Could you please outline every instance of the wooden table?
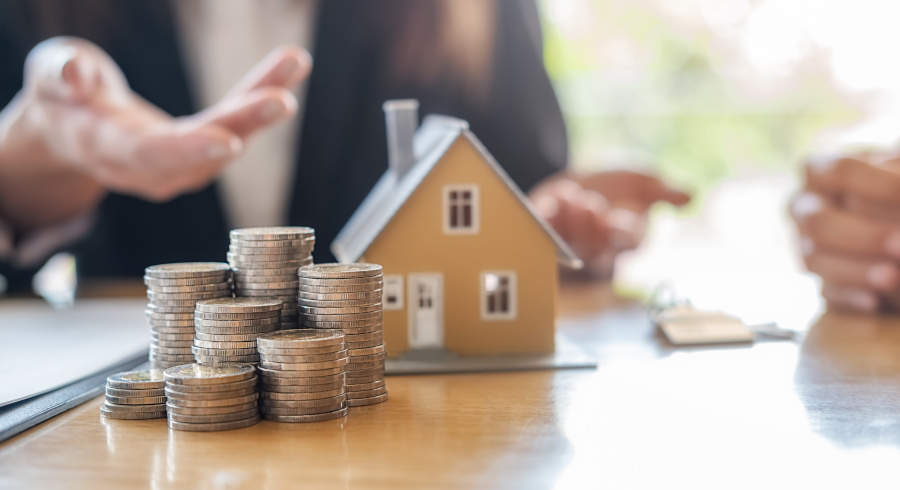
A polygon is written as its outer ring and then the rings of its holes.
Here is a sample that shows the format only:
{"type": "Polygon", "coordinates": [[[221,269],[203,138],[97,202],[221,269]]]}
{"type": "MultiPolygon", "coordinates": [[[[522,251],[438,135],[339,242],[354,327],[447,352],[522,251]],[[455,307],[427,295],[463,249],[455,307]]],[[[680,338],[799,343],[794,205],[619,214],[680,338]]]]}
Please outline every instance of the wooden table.
{"type": "Polygon", "coordinates": [[[168,431],[164,420],[138,421],[103,420],[99,414],[100,397],[0,445],[0,487],[24,488],[502,488],[897,488],[900,438],[900,322],[891,318],[827,315],[816,324],[802,343],[772,342],[740,347],[701,349],[671,349],[655,334],[638,305],[613,301],[604,285],[567,285],[563,297],[565,317],[561,327],[601,361],[599,369],[516,373],[389,377],[390,402],[354,410],[345,420],[297,425],[264,422],[243,430],[204,434],[168,431]]]}

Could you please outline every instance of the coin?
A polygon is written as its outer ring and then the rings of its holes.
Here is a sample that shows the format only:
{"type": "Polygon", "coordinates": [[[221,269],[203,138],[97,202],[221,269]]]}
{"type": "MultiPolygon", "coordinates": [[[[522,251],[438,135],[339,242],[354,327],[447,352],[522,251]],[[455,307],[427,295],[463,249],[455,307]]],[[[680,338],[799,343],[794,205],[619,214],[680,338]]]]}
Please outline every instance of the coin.
{"type": "Polygon", "coordinates": [[[298,273],[303,277],[324,279],[335,278],[354,278],[382,275],[382,266],[375,264],[358,263],[348,264],[334,264],[317,264],[304,267],[298,273]]]}
{"type": "Polygon", "coordinates": [[[189,328],[193,328],[194,324],[193,319],[185,320],[176,320],[172,321],[162,320],[148,319],[148,322],[151,327],[155,327],[168,329],[189,328]]]}
{"type": "Polygon", "coordinates": [[[169,414],[169,419],[177,422],[195,424],[222,423],[251,418],[259,414],[259,409],[255,407],[244,411],[210,415],[193,415],[169,414]]]}
{"type": "Polygon", "coordinates": [[[150,405],[166,403],[166,396],[126,397],[112,396],[107,394],[106,399],[109,403],[119,405],[150,405]]]}
{"type": "Polygon", "coordinates": [[[293,370],[289,371],[274,369],[270,369],[262,365],[257,368],[261,371],[259,372],[272,376],[285,377],[289,378],[293,377],[298,378],[311,378],[334,375],[342,373],[346,370],[344,366],[329,369],[313,370],[293,370]]]}
{"type": "Polygon", "coordinates": [[[300,286],[301,290],[311,290],[308,288],[318,288],[322,287],[337,288],[351,287],[355,290],[366,289],[377,289],[383,287],[383,280],[382,276],[374,276],[350,278],[342,278],[338,279],[332,278],[322,278],[322,279],[303,276],[300,276],[298,270],[298,276],[300,279],[300,286]]]}
{"type": "Polygon", "coordinates": [[[346,384],[360,384],[364,382],[363,379],[367,379],[374,376],[378,379],[384,377],[385,369],[382,367],[378,368],[361,370],[352,370],[348,369],[346,372],[347,378],[346,384]]]}
{"type": "Polygon", "coordinates": [[[242,248],[283,248],[306,247],[310,247],[314,246],[315,242],[314,238],[307,238],[292,240],[250,240],[232,237],[230,241],[231,246],[242,248]]]}
{"type": "Polygon", "coordinates": [[[285,303],[289,304],[296,303],[296,289],[267,289],[269,290],[261,289],[237,289],[236,293],[242,295],[239,297],[260,297],[278,299],[285,303]]]}
{"type": "Polygon", "coordinates": [[[273,375],[269,373],[278,371],[271,371],[264,368],[260,367],[260,383],[272,389],[270,391],[283,391],[280,389],[276,389],[275,387],[289,386],[308,387],[309,390],[314,390],[316,385],[343,384],[345,380],[345,374],[342,372],[336,374],[313,377],[292,377],[273,375]]]}
{"type": "Polygon", "coordinates": [[[184,285],[174,286],[168,286],[148,285],[150,290],[157,293],[166,294],[185,294],[208,293],[221,293],[222,291],[229,292],[232,288],[231,282],[225,281],[199,285],[183,286],[184,285]]]}
{"type": "Polygon", "coordinates": [[[169,428],[177,430],[199,432],[206,432],[232,430],[248,427],[257,424],[260,419],[258,415],[247,419],[228,422],[218,423],[183,423],[172,420],[168,421],[169,428]]]}
{"type": "Polygon", "coordinates": [[[190,348],[194,355],[207,356],[242,356],[257,355],[258,353],[255,348],[243,348],[225,349],[205,348],[194,346],[190,348]]]}
{"type": "Polygon", "coordinates": [[[107,385],[105,391],[107,395],[119,397],[148,397],[165,396],[164,388],[142,389],[124,389],[111,387],[107,385]]]}
{"type": "Polygon", "coordinates": [[[176,314],[185,314],[194,312],[194,306],[183,306],[163,305],[159,305],[152,303],[148,303],[147,310],[151,312],[155,315],[176,314]]]}
{"type": "Polygon", "coordinates": [[[343,367],[347,365],[349,361],[347,358],[342,358],[336,360],[330,361],[303,363],[284,363],[278,362],[260,361],[261,366],[271,369],[286,371],[316,371],[343,367]]]}
{"type": "Polygon", "coordinates": [[[300,356],[291,355],[287,356],[275,355],[269,355],[260,353],[260,360],[266,362],[297,364],[298,363],[316,363],[320,362],[333,361],[347,357],[346,351],[339,351],[341,352],[320,355],[300,356]]]}
{"type": "Polygon", "coordinates": [[[258,337],[259,333],[241,334],[210,334],[198,332],[194,335],[198,341],[213,342],[253,342],[255,345],[255,339],[258,337]]]}
{"type": "Polygon", "coordinates": [[[153,290],[147,290],[147,297],[156,304],[170,304],[178,302],[183,302],[191,300],[209,299],[225,297],[231,297],[231,289],[224,290],[201,292],[179,293],[167,293],[157,292],[153,290]]]}
{"type": "Polygon", "coordinates": [[[298,404],[295,406],[316,406],[329,404],[324,400],[331,400],[340,397],[343,402],[344,391],[343,386],[339,388],[326,391],[314,392],[278,392],[261,390],[259,394],[264,403],[268,403],[273,406],[280,406],[277,404],[272,405],[269,401],[286,402],[303,402],[306,404],[298,404]]]}
{"type": "Polygon", "coordinates": [[[226,263],[212,262],[194,262],[192,263],[178,263],[164,264],[152,266],[145,269],[145,275],[152,278],[164,279],[181,278],[194,278],[215,276],[226,278],[231,269],[226,263]]]}
{"type": "Polygon", "coordinates": [[[262,318],[241,320],[217,320],[207,319],[198,316],[193,321],[192,325],[200,328],[204,327],[227,328],[238,328],[242,329],[248,327],[267,327],[273,324],[277,324],[280,320],[280,316],[271,316],[262,318]]]}
{"type": "Polygon", "coordinates": [[[299,287],[299,282],[295,280],[296,281],[278,282],[267,281],[265,282],[257,282],[243,281],[236,283],[235,288],[238,290],[288,290],[295,294],[299,287]]]}
{"type": "Polygon", "coordinates": [[[243,228],[231,230],[229,236],[233,240],[252,240],[256,241],[261,240],[299,240],[315,237],[315,229],[307,227],[282,226],[280,227],[261,227],[243,228]]]}
{"type": "Polygon", "coordinates": [[[355,399],[348,399],[347,404],[351,407],[356,407],[376,404],[384,402],[388,400],[388,393],[383,394],[367,398],[355,399]]]}
{"type": "Polygon", "coordinates": [[[258,377],[254,376],[251,378],[233,382],[216,384],[198,385],[185,385],[183,384],[168,386],[169,389],[183,393],[214,393],[238,390],[256,387],[258,382],[258,377]]]}
{"type": "Polygon", "coordinates": [[[167,279],[150,277],[145,275],[143,279],[145,285],[154,289],[160,287],[179,287],[202,286],[213,284],[226,284],[229,280],[231,275],[227,275],[224,279],[220,275],[194,278],[175,278],[167,279]]]}
{"type": "Polygon", "coordinates": [[[242,321],[269,318],[280,318],[280,310],[273,310],[275,311],[255,312],[231,313],[213,313],[198,311],[192,314],[195,320],[236,321],[242,321]]]}
{"type": "Polygon", "coordinates": [[[170,404],[166,404],[166,409],[170,414],[189,415],[193,416],[204,415],[214,415],[239,412],[249,410],[257,407],[257,400],[240,404],[217,407],[186,407],[174,406],[170,404]]]}
{"type": "Polygon", "coordinates": [[[268,262],[243,259],[234,255],[229,252],[227,254],[229,263],[234,267],[244,270],[251,268],[258,269],[265,269],[282,271],[288,268],[299,268],[312,263],[312,258],[302,259],[284,260],[268,262]]]}
{"type": "Polygon", "coordinates": [[[191,354],[178,355],[164,354],[159,354],[152,352],[150,354],[150,361],[169,361],[177,363],[177,365],[193,362],[193,358],[191,354]]]}
{"type": "Polygon", "coordinates": [[[376,346],[356,349],[349,349],[347,354],[351,357],[360,356],[365,356],[378,353],[385,352],[384,343],[376,346]]]}
{"type": "Polygon", "coordinates": [[[347,388],[345,388],[348,392],[350,386],[363,386],[378,382],[384,380],[384,372],[378,374],[359,377],[347,377],[345,383],[347,388]]]}
{"type": "Polygon", "coordinates": [[[245,355],[223,356],[194,355],[194,359],[197,363],[205,365],[215,365],[225,363],[240,363],[255,364],[259,362],[259,358],[258,355],[245,355]]]}
{"type": "MultiPolygon", "coordinates": [[[[188,400],[192,401],[201,400],[215,400],[239,398],[256,392],[256,385],[243,388],[226,391],[220,391],[204,393],[194,392],[187,392],[177,391],[170,387],[165,388],[165,393],[169,401],[177,400],[188,400]]],[[[175,401],[176,405],[181,402],[175,401]]]]}
{"type": "Polygon", "coordinates": [[[318,347],[343,343],[343,338],[344,334],[338,330],[326,330],[297,329],[293,330],[284,330],[268,333],[260,336],[257,340],[259,346],[265,348],[295,348],[318,347]]]}
{"type": "Polygon", "coordinates": [[[381,353],[369,354],[371,355],[355,356],[350,359],[351,364],[357,364],[371,362],[381,361],[383,362],[386,357],[386,352],[379,352],[381,353]]]}
{"type": "Polygon", "coordinates": [[[283,348],[263,346],[258,346],[258,352],[261,354],[272,355],[295,356],[317,355],[333,353],[344,350],[343,342],[335,344],[318,347],[292,348],[283,348]]]}
{"type": "Polygon", "coordinates": [[[255,369],[253,366],[244,364],[226,364],[214,366],[206,366],[194,364],[189,364],[168,369],[164,372],[165,380],[170,383],[196,385],[216,384],[240,381],[253,377],[255,374],[255,369]]]}
{"type": "Polygon", "coordinates": [[[270,408],[305,408],[324,407],[336,405],[343,403],[347,398],[343,392],[325,398],[301,399],[293,399],[289,397],[302,397],[306,394],[296,394],[274,393],[267,392],[267,394],[278,395],[283,399],[278,399],[266,398],[262,392],[259,403],[263,410],[267,410],[270,408]]]}
{"type": "Polygon", "coordinates": [[[155,340],[153,345],[163,348],[182,349],[189,349],[192,344],[192,340],[155,340]]]}
{"type": "Polygon", "coordinates": [[[377,339],[378,340],[382,339],[382,332],[371,332],[373,333],[359,334],[351,334],[349,335],[345,333],[345,342],[361,342],[373,340],[377,339]]]}
{"type": "Polygon", "coordinates": [[[188,349],[195,334],[186,332],[184,333],[159,333],[151,331],[151,338],[155,341],[159,341],[163,339],[171,341],[176,341],[187,342],[188,349]]]}
{"type": "MultiPolygon", "coordinates": [[[[260,392],[266,392],[289,393],[314,393],[343,389],[344,385],[344,381],[342,377],[339,381],[326,384],[298,385],[286,385],[263,383],[260,386],[260,392]]],[[[297,378],[300,379],[310,379],[308,378],[297,378]]]]}
{"type": "Polygon", "coordinates": [[[299,423],[318,422],[336,419],[345,417],[349,411],[349,405],[335,411],[325,413],[310,415],[280,415],[273,413],[263,413],[262,417],[266,420],[277,422],[294,423],[299,423]]]}
{"type": "Polygon", "coordinates": [[[283,302],[256,298],[222,298],[197,302],[196,309],[197,313],[213,313],[217,314],[226,313],[246,313],[269,312],[280,310],[283,302]]]}
{"type": "Polygon", "coordinates": [[[189,320],[193,319],[194,315],[194,311],[192,310],[188,312],[180,313],[159,313],[154,311],[150,308],[148,308],[144,311],[147,317],[152,320],[163,320],[170,321],[189,320]]]}
{"type": "Polygon", "coordinates": [[[129,389],[135,390],[140,389],[155,389],[164,388],[165,384],[165,379],[162,370],[141,370],[139,371],[131,371],[119,373],[112,375],[107,378],[107,386],[114,388],[129,389]]]}
{"type": "Polygon", "coordinates": [[[352,385],[346,385],[345,388],[347,392],[357,392],[371,390],[376,388],[385,387],[385,379],[378,379],[371,382],[363,383],[352,385]]]}
{"type": "Polygon", "coordinates": [[[131,420],[145,420],[150,419],[165,418],[167,414],[166,410],[161,411],[139,412],[121,412],[111,411],[105,406],[101,406],[100,409],[102,416],[110,419],[131,420]]]}
{"type": "Polygon", "coordinates": [[[354,399],[369,398],[375,396],[381,395],[387,393],[386,387],[383,386],[364,391],[355,391],[347,392],[346,396],[349,399],[354,399]]]}
{"type": "Polygon", "coordinates": [[[358,330],[380,328],[382,327],[382,318],[371,318],[366,320],[350,321],[321,321],[311,320],[307,317],[301,318],[301,323],[310,326],[310,328],[330,328],[344,331],[346,329],[358,330]]]}
{"type": "Polygon", "coordinates": [[[231,243],[228,250],[235,255],[240,256],[272,256],[299,255],[310,256],[313,250],[315,244],[307,244],[288,247],[245,247],[231,243]]]}
{"type": "Polygon", "coordinates": [[[243,350],[250,349],[255,352],[256,350],[256,340],[242,341],[207,341],[198,338],[194,340],[194,346],[205,349],[215,349],[219,350],[223,349],[232,350],[243,350]]]}
{"type": "Polygon", "coordinates": [[[138,405],[127,405],[113,404],[107,401],[105,401],[101,408],[105,408],[107,411],[128,413],[135,412],[166,412],[166,407],[165,403],[160,404],[138,405]]]}
{"type": "Polygon", "coordinates": [[[373,303],[367,300],[363,301],[356,300],[334,301],[328,302],[324,301],[298,300],[300,306],[301,312],[308,314],[337,314],[364,313],[374,311],[381,311],[382,307],[381,302],[373,303]]]}
{"type": "Polygon", "coordinates": [[[172,406],[186,408],[205,408],[244,404],[258,399],[258,393],[254,392],[250,394],[238,397],[223,399],[216,399],[202,400],[177,398],[170,398],[167,402],[167,406],[172,406]]]}

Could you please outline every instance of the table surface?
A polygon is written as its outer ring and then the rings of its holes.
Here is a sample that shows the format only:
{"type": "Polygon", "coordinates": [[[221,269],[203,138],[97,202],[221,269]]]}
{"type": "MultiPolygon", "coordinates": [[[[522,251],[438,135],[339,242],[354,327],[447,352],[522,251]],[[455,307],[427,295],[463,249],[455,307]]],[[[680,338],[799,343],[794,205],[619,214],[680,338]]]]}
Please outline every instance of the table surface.
{"type": "Polygon", "coordinates": [[[137,421],[104,420],[99,415],[101,397],[44,423],[0,445],[0,488],[279,488],[301,486],[312,488],[668,488],[685,484],[697,488],[864,488],[897,487],[896,470],[900,455],[900,329],[899,319],[825,314],[801,342],[771,342],[745,346],[688,349],[668,347],[650,325],[639,306],[614,299],[603,284],[565,285],[561,328],[600,361],[598,369],[509,373],[388,377],[389,403],[354,409],[346,419],[312,424],[279,424],[267,422],[243,430],[201,434],[167,430],[165,420],[137,421]]]}

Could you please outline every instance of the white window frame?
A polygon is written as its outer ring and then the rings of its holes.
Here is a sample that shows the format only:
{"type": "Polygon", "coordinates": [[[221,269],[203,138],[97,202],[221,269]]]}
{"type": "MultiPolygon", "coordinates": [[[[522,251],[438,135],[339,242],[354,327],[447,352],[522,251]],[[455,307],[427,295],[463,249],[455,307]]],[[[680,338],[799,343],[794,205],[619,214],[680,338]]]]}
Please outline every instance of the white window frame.
{"type": "Polygon", "coordinates": [[[404,307],[404,278],[402,274],[384,274],[383,279],[382,306],[384,310],[402,310],[404,307]],[[397,303],[388,303],[386,299],[388,295],[389,289],[396,294],[397,299],[397,303]]]}
{"type": "Polygon", "coordinates": [[[442,216],[444,233],[450,235],[469,235],[478,234],[480,230],[480,196],[478,184],[451,184],[443,186],[442,216]],[[457,227],[455,228],[450,226],[450,208],[451,204],[450,193],[453,192],[471,192],[472,223],[470,227],[457,227]]]}
{"type": "Polygon", "coordinates": [[[518,283],[516,271],[508,270],[496,270],[492,271],[483,271],[480,276],[481,316],[482,320],[489,321],[507,321],[516,319],[518,311],[518,283]],[[489,275],[504,276],[509,278],[508,292],[509,298],[508,311],[499,313],[488,311],[488,300],[487,277],[489,275]]]}

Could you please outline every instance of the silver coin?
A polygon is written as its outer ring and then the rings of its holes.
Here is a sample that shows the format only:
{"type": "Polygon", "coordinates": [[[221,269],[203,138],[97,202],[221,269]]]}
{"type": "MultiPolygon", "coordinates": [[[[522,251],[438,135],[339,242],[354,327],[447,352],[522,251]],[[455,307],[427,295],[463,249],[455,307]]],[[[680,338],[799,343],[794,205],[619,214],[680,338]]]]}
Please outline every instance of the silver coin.
{"type": "Polygon", "coordinates": [[[226,291],[230,291],[232,287],[232,283],[229,281],[224,282],[219,282],[200,285],[184,286],[154,286],[148,287],[148,290],[155,293],[168,294],[187,294],[206,293],[226,291]]]}
{"type": "Polygon", "coordinates": [[[328,354],[344,350],[344,347],[342,343],[335,344],[318,347],[292,348],[286,348],[270,347],[266,345],[261,345],[257,347],[259,354],[290,356],[304,356],[328,354]]]}
{"type": "Polygon", "coordinates": [[[337,360],[329,361],[302,363],[293,363],[273,362],[260,360],[260,365],[265,368],[284,371],[314,371],[345,367],[349,362],[349,358],[342,358],[337,360]]]}
{"type": "Polygon", "coordinates": [[[369,385],[373,383],[384,382],[384,374],[383,372],[379,374],[357,377],[350,377],[346,378],[346,386],[345,390],[352,391],[347,387],[356,386],[365,386],[369,385]]]}
{"type": "Polygon", "coordinates": [[[298,271],[301,284],[301,289],[305,289],[322,287],[337,288],[351,287],[363,289],[363,287],[374,288],[383,288],[383,280],[381,276],[374,276],[355,278],[325,278],[323,279],[300,276],[298,271]]]}
{"type": "Polygon", "coordinates": [[[148,298],[156,304],[165,304],[172,301],[182,301],[208,299],[227,297],[231,297],[231,288],[226,290],[186,293],[163,293],[150,290],[147,291],[148,298]]]}
{"type": "Polygon", "coordinates": [[[363,369],[357,369],[350,365],[346,368],[347,382],[349,384],[360,384],[360,381],[356,378],[362,378],[380,375],[384,375],[385,371],[385,367],[378,367],[363,369]]]}
{"type": "Polygon", "coordinates": [[[302,423],[319,422],[338,419],[345,417],[349,412],[349,406],[345,406],[337,410],[325,413],[306,415],[280,415],[276,413],[263,413],[262,416],[265,420],[284,423],[302,423]]]}
{"type": "Polygon", "coordinates": [[[106,386],[105,390],[105,394],[117,397],[146,397],[165,396],[164,388],[140,389],[128,389],[106,386]]]}
{"type": "Polygon", "coordinates": [[[348,349],[348,355],[352,357],[357,356],[366,356],[383,352],[385,352],[385,348],[384,344],[380,344],[372,347],[361,348],[355,349],[348,349]]]}
{"type": "Polygon", "coordinates": [[[349,335],[345,333],[345,342],[363,342],[373,340],[381,340],[383,336],[381,332],[372,332],[374,333],[357,334],[353,334],[349,335]]]}
{"type": "Polygon", "coordinates": [[[280,321],[280,315],[273,315],[271,316],[256,319],[236,320],[217,320],[207,319],[197,316],[193,321],[192,325],[201,328],[209,327],[220,328],[232,328],[255,327],[267,327],[276,324],[280,321]]]}
{"type": "MultiPolygon", "coordinates": [[[[180,385],[174,385],[165,387],[165,394],[171,402],[173,400],[210,400],[233,399],[249,395],[256,392],[256,386],[251,386],[235,390],[199,393],[197,392],[187,392],[177,391],[172,388],[180,385]]],[[[181,402],[175,401],[176,405],[181,402]]]]}
{"type": "Polygon", "coordinates": [[[259,346],[265,348],[304,348],[321,347],[331,345],[342,344],[344,335],[340,330],[327,330],[297,329],[295,330],[283,330],[262,335],[257,340],[259,346]]]}
{"type": "Polygon", "coordinates": [[[191,349],[194,355],[207,356],[241,356],[256,355],[258,351],[254,348],[244,348],[224,349],[206,348],[194,346],[191,349]]]}
{"type": "Polygon", "coordinates": [[[194,312],[194,306],[190,305],[186,306],[159,305],[152,303],[148,303],[147,310],[158,316],[162,314],[185,314],[194,312]]]}
{"type": "Polygon", "coordinates": [[[328,391],[314,392],[299,392],[289,393],[260,390],[260,402],[269,406],[278,406],[283,402],[304,402],[302,403],[293,403],[290,405],[280,405],[283,406],[316,406],[332,404],[332,402],[344,401],[344,388],[342,387],[328,391]],[[272,402],[279,402],[278,404],[272,402]]]}
{"type": "Polygon", "coordinates": [[[387,393],[386,387],[382,386],[373,389],[362,391],[355,391],[347,392],[346,395],[347,399],[357,399],[368,398],[380,395],[387,393]]]}
{"type": "Polygon", "coordinates": [[[300,276],[311,278],[352,278],[376,276],[382,274],[382,267],[377,264],[356,263],[352,264],[334,264],[318,264],[312,265],[302,268],[299,272],[300,276]]]}
{"type": "Polygon", "coordinates": [[[281,247],[248,247],[239,245],[231,242],[228,250],[236,255],[281,255],[304,254],[308,256],[312,254],[314,247],[314,243],[308,243],[300,245],[281,247]]]}
{"type": "Polygon", "coordinates": [[[143,278],[144,284],[150,288],[154,289],[158,287],[179,287],[200,286],[214,284],[224,284],[228,282],[230,275],[226,274],[224,279],[220,275],[194,278],[181,278],[167,279],[155,278],[145,275],[143,278]]]}
{"type": "Polygon", "coordinates": [[[236,335],[249,336],[256,336],[278,330],[280,324],[276,323],[263,326],[255,327],[218,328],[216,327],[196,327],[195,332],[196,336],[205,340],[209,340],[209,336],[213,335],[217,336],[221,336],[225,335],[230,336],[236,335]],[[200,334],[204,335],[201,338],[200,334]]]}
{"type": "Polygon", "coordinates": [[[249,427],[258,423],[260,419],[258,415],[247,419],[228,422],[216,423],[183,423],[172,420],[168,420],[168,425],[170,429],[185,431],[200,432],[208,432],[232,430],[249,427]]]}
{"type": "MultiPolygon", "coordinates": [[[[292,393],[312,393],[329,392],[335,390],[342,390],[344,386],[344,381],[342,377],[339,381],[326,384],[298,385],[272,384],[260,384],[259,388],[261,392],[292,393]]],[[[300,378],[304,380],[309,378],[300,378]]]]}
{"type": "Polygon", "coordinates": [[[242,281],[235,284],[235,288],[238,290],[291,290],[295,295],[299,287],[299,281],[293,280],[295,281],[275,282],[270,281],[262,282],[242,281]]]}
{"type": "Polygon", "coordinates": [[[159,339],[154,341],[152,345],[162,348],[170,348],[185,349],[189,349],[192,344],[192,340],[167,340],[159,339]]]}
{"type": "Polygon", "coordinates": [[[169,398],[167,402],[167,406],[185,408],[209,408],[235,405],[239,405],[257,400],[259,395],[255,391],[253,393],[238,397],[223,399],[202,400],[174,398],[169,398]]]}
{"type": "Polygon", "coordinates": [[[297,277],[296,270],[300,267],[267,268],[241,267],[237,267],[233,269],[234,271],[234,277],[236,281],[252,280],[250,278],[276,277],[279,282],[284,282],[282,278],[291,277],[297,277]]]}
{"type": "Polygon", "coordinates": [[[297,301],[303,311],[311,313],[327,313],[331,312],[348,313],[373,311],[382,309],[381,299],[377,300],[372,299],[366,300],[353,300],[325,301],[296,298],[295,301],[297,301]]]}
{"type": "Polygon", "coordinates": [[[255,339],[258,337],[259,333],[242,334],[211,334],[196,332],[195,337],[198,341],[217,342],[254,342],[255,345],[255,339]]]}
{"type": "Polygon", "coordinates": [[[247,269],[251,268],[256,269],[265,269],[282,271],[286,269],[290,269],[299,268],[312,263],[312,259],[301,259],[270,261],[259,261],[244,259],[238,256],[234,256],[228,255],[229,264],[236,268],[247,269]]]}
{"type": "Polygon", "coordinates": [[[230,246],[241,248],[282,248],[305,247],[313,247],[315,244],[315,238],[309,238],[293,240],[252,240],[236,239],[232,238],[230,241],[230,246]]]}
{"type": "Polygon", "coordinates": [[[168,383],[191,385],[203,385],[228,383],[240,381],[251,378],[255,375],[256,370],[253,366],[242,364],[229,364],[214,366],[205,366],[194,364],[190,364],[167,369],[164,373],[165,378],[168,383]]]}
{"type": "Polygon", "coordinates": [[[237,289],[236,294],[240,297],[253,297],[274,298],[286,303],[297,303],[296,293],[296,289],[272,289],[268,290],[262,289],[237,289]]]}
{"type": "MultiPolygon", "coordinates": [[[[264,368],[260,368],[260,384],[270,388],[275,387],[290,386],[307,387],[311,390],[317,386],[335,384],[343,384],[346,378],[344,373],[335,374],[326,376],[314,377],[288,377],[268,373],[278,373],[280,372],[267,370],[264,368]]],[[[283,391],[279,389],[272,389],[269,391],[283,391]]]]}
{"type": "Polygon", "coordinates": [[[167,404],[165,409],[171,414],[185,415],[192,416],[205,416],[239,412],[253,409],[257,407],[257,400],[241,404],[235,405],[216,407],[180,407],[167,404]]]}
{"type": "Polygon", "coordinates": [[[192,341],[194,337],[194,333],[190,333],[186,332],[182,333],[165,333],[155,332],[151,331],[151,339],[157,342],[162,340],[169,341],[192,341]]]}
{"type": "Polygon", "coordinates": [[[222,423],[251,418],[259,414],[259,409],[255,407],[245,411],[213,415],[182,415],[173,413],[168,416],[170,420],[177,422],[195,424],[222,423]]]}
{"type": "Polygon", "coordinates": [[[217,313],[215,314],[229,313],[233,314],[238,313],[244,314],[249,313],[256,313],[278,311],[282,308],[282,302],[255,298],[223,298],[197,302],[196,308],[198,313],[217,313]]]}
{"type": "Polygon", "coordinates": [[[225,356],[216,356],[194,355],[194,360],[198,363],[204,365],[216,365],[224,363],[240,363],[255,364],[259,362],[259,359],[257,355],[247,355],[225,356]]]}
{"type": "Polygon", "coordinates": [[[243,380],[234,382],[203,385],[187,385],[181,384],[175,385],[173,384],[168,387],[179,392],[186,393],[208,393],[230,391],[256,387],[260,378],[256,376],[243,380]]]}
{"type": "Polygon", "coordinates": [[[346,406],[346,400],[343,400],[339,403],[334,403],[330,405],[304,406],[282,406],[264,405],[260,402],[259,409],[261,414],[278,415],[310,415],[326,413],[341,409],[346,406]]]}
{"type": "Polygon", "coordinates": [[[300,378],[304,377],[309,378],[325,377],[340,374],[345,372],[345,367],[343,366],[329,369],[313,370],[284,370],[270,369],[264,366],[259,366],[258,369],[265,375],[281,377],[295,377],[300,378]]]}
{"type": "Polygon", "coordinates": [[[181,355],[155,354],[151,352],[149,357],[150,361],[172,362],[176,365],[182,365],[188,363],[193,362],[193,356],[189,354],[181,355]]]}
{"type": "Polygon", "coordinates": [[[351,362],[358,363],[381,361],[386,360],[387,353],[383,351],[383,352],[367,355],[355,356],[351,358],[351,362]]]}
{"type": "Polygon", "coordinates": [[[318,301],[336,301],[359,300],[369,300],[378,299],[374,302],[380,303],[382,296],[382,289],[372,290],[373,291],[357,292],[333,293],[317,293],[305,291],[299,291],[299,299],[303,300],[318,301]]]}
{"type": "Polygon", "coordinates": [[[354,328],[350,328],[346,327],[342,329],[346,335],[356,335],[360,334],[369,333],[384,332],[381,324],[373,326],[369,327],[354,328]]]}
{"type": "Polygon", "coordinates": [[[308,284],[311,279],[297,278],[300,279],[299,290],[301,294],[313,295],[324,294],[328,295],[349,294],[379,294],[383,293],[383,286],[382,282],[374,282],[352,285],[342,285],[320,286],[308,284]]]}
{"type": "Polygon", "coordinates": [[[119,373],[112,375],[107,378],[107,386],[112,388],[129,389],[135,390],[140,389],[155,389],[164,388],[165,384],[165,379],[162,371],[150,369],[152,370],[144,370],[130,371],[119,373]]]}
{"type": "Polygon", "coordinates": [[[160,418],[165,418],[167,414],[166,411],[138,412],[117,412],[108,410],[103,404],[100,408],[101,415],[108,419],[131,420],[144,420],[160,418]]]}
{"type": "Polygon", "coordinates": [[[349,355],[354,356],[362,356],[383,351],[384,348],[382,339],[377,338],[369,341],[351,342],[346,343],[347,347],[351,352],[349,355]],[[373,351],[368,351],[371,349],[376,349],[373,351]]]}
{"type": "Polygon", "coordinates": [[[354,392],[365,391],[386,386],[385,385],[385,380],[382,378],[370,382],[352,385],[346,385],[345,388],[347,392],[354,392]]]}
{"type": "Polygon", "coordinates": [[[337,360],[348,356],[346,350],[344,350],[326,354],[314,355],[273,355],[260,352],[260,359],[269,362],[298,363],[320,362],[337,360]]]}
{"type": "Polygon", "coordinates": [[[166,279],[181,278],[194,278],[216,276],[226,278],[231,269],[227,264],[216,262],[194,262],[192,263],[178,263],[164,264],[152,266],[145,269],[145,275],[152,278],[166,279]]]}
{"type": "Polygon", "coordinates": [[[280,310],[275,310],[273,311],[237,313],[213,313],[198,311],[194,313],[195,325],[197,320],[226,321],[243,321],[270,318],[280,318],[281,314],[280,310]]]}
{"type": "Polygon", "coordinates": [[[342,330],[347,328],[356,329],[379,327],[382,327],[382,318],[377,317],[369,319],[352,321],[321,321],[311,320],[307,318],[303,318],[301,322],[313,325],[317,328],[333,328],[342,330]]]}
{"type": "Polygon", "coordinates": [[[304,319],[309,321],[324,322],[341,322],[345,321],[352,322],[367,320],[382,320],[382,312],[380,309],[375,311],[360,313],[332,314],[306,313],[304,315],[304,319]]]}
{"type": "Polygon", "coordinates": [[[230,251],[226,253],[227,260],[231,263],[250,265],[252,267],[256,267],[258,263],[272,263],[276,262],[283,263],[290,263],[311,260],[309,253],[303,251],[281,254],[238,254],[230,251]]]}
{"type": "Polygon", "coordinates": [[[170,321],[176,321],[191,320],[194,315],[194,310],[182,313],[160,313],[147,308],[145,313],[149,320],[170,321]]]}
{"type": "Polygon", "coordinates": [[[191,346],[181,347],[167,347],[158,345],[158,343],[151,343],[150,347],[150,351],[153,353],[168,355],[187,355],[190,351],[191,346]]]}
{"type": "Polygon", "coordinates": [[[160,404],[142,405],[127,405],[113,404],[105,401],[103,405],[108,411],[117,412],[150,412],[165,411],[166,407],[165,403],[160,404]]]}
{"type": "Polygon", "coordinates": [[[106,395],[106,401],[111,404],[120,405],[154,405],[166,403],[166,396],[131,397],[123,397],[108,395],[106,395]]]}
{"type": "Polygon", "coordinates": [[[194,324],[193,320],[179,320],[175,321],[157,320],[149,319],[148,323],[151,327],[168,328],[174,329],[181,328],[193,328],[194,324]]]}
{"type": "Polygon", "coordinates": [[[194,346],[205,349],[226,350],[238,350],[251,349],[256,352],[256,340],[246,341],[211,341],[196,339],[194,339],[194,346]]]}
{"type": "Polygon", "coordinates": [[[355,407],[364,406],[382,403],[388,400],[388,393],[383,394],[367,398],[357,399],[348,399],[347,404],[351,407],[355,407]]]}
{"type": "Polygon", "coordinates": [[[314,228],[293,226],[279,226],[277,227],[256,227],[235,229],[230,231],[229,236],[230,240],[296,240],[314,238],[315,232],[314,228]]]}

